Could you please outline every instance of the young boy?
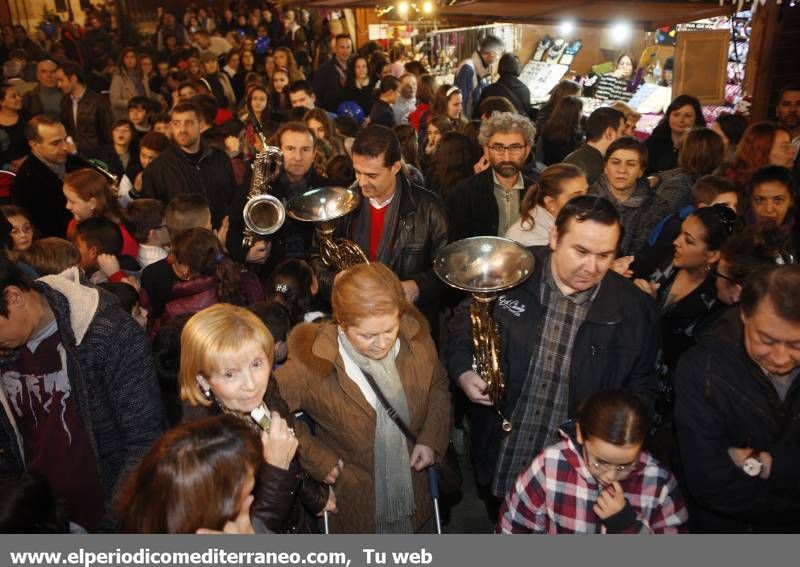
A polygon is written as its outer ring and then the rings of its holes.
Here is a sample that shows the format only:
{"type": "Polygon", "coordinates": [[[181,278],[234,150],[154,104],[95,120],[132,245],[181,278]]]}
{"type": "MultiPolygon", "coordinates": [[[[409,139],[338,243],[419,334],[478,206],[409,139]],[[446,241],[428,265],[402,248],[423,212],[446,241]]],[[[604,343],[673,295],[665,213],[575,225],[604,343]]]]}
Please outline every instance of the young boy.
{"type": "Polygon", "coordinates": [[[137,259],[139,264],[143,269],[153,263],[166,258],[168,253],[166,248],[171,240],[167,228],[164,203],[154,199],[136,199],[129,204],[124,214],[123,223],[127,229],[139,244],[139,254],[137,259]]]}
{"type": "Polygon", "coordinates": [[[141,96],[136,96],[131,98],[128,104],[128,118],[134,127],[134,138],[137,142],[146,134],[151,131],[151,126],[150,121],[152,109],[152,103],[147,97],[141,96]]]}
{"type": "Polygon", "coordinates": [[[133,258],[121,255],[123,242],[122,233],[118,225],[112,221],[103,217],[92,217],[77,224],[73,242],[80,254],[80,266],[90,281],[95,284],[106,282],[118,282],[129,281],[128,274],[138,272],[140,268],[133,258]]]}

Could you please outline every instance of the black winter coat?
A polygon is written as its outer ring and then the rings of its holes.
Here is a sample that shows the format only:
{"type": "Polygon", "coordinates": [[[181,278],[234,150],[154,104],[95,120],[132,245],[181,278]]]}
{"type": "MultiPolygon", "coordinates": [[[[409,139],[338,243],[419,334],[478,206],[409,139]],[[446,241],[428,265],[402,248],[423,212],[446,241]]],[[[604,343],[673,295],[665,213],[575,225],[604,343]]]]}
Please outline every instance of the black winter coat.
{"type": "MultiPolygon", "coordinates": [[[[609,389],[624,389],[636,393],[652,412],[657,386],[655,362],[659,346],[658,315],[652,299],[623,277],[610,270],[603,279],[586,319],[577,332],[572,350],[569,390],[569,417],[573,416],[578,404],[596,392],[609,389]]],[[[506,392],[501,404],[502,415],[511,418],[521,393],[540,333],[546,307],[539,304],[543,273],[543,263],[551,261],[548,247],[530,247],[535,256],[534,274],[524,283],[501,294],[493,308],[493,317],[499,326],[500,360],[506,383],[506,392]]],[[[478,481],[488,485],[493,475],[502,440],[501,422],[493,408],[470,403],[468,411],[472,420],[472,453],[478,481]]],[[[455,382],[461,374],[472,369],[473,359],[472,336],[469,315],[469,299],[458,307],[451,323],[446,357],[449,375],[455,382]]]]}
{"type": "Polygon", "coordinates": [[[336,113],[340,104],[344,101],[345,90],[340,81],[340,75],[336,67],[338,64],[334,55],[329,60],[321,64],[315,72],[313,76],[313,89],[315,94],[317,107],[323,108],[329,112],[336,113]]]}
{"type": "MultiPolygon", "coordinates": [[[[34,155],[30,155],[23,163],[14,179],[11,194],[13,203],[24,208],[30,216],[34,226],[42,237],[56,237],[65,238],[67,227],[73,216],[66,208],[66,200],[62,191],[63,183],[57,174],[50,169],[34,155]]],[[[68,159],[67,168],[69,171],[75,163],[73,159],[68,159]]]]}
{"type": "Polygon", "coordinates": [[[526,117],[530,117],[531,103],[531,97],[529,88],[516,76],[505,74],[499,76],[498,80],[483,89],[476,109],[480,106],[480,103],[490,96],[496,96],[503,97],[509,100],[518,113],[526,117]]]}
{"type": "Polygon", "coordinates": [[[175,196],[187,193],[199,193],[206,197],[210,206],[213,227],[218,228],[226,214],[237,190],[230,160],[224,152],[207,146],[201,142],[200,152],[202,156],[195,166],[176,145],[172,145],[155,159],[143,172],[141,197],[154,198],[167,203],[175,196]]]}
{"type": "MultiPolygon", "coordinates": [[[[491,167],[484,171],[461,181],[452,190],[448,196],[446,203],[446,207],[450,228],[450,240],[454,241],[475,236],[497,236],[499,221],[499,212],[494,193],[494,182],[491,167]]],[[[526,189],[535,181],[531,178],[523,175],[523,182],[526,189]]],[[[520,201],[526,191],[520,191],[519,195],[520,201]]]]}
{"type": "Polygon", "coordinates": [[[68,134],[73,137],[80,154],[88,158],[103,158],[103,147],[113,143],[111,138],[112,114],[110,103],[106,97],[87,88],[78,104],[77,119],[76,125],[73,115],[72,98],[68,95],[63,96],[61,102],[61,120],[68,134]]]}
{"type": "Polygon", "coordinates": [[[699,345],[688,351],[680,360],[675,378],[675,421],[683,470],[682,478],[690,510],[690,527],[692,531],[722,533],[760,532],[800,532],[800,380],[795,379],[784,401],[780,400],[775,388],[748,355],[743,342],[743,329],[738,309],[732,309],[720,320],[712,335],[702,336],[699,345]],[[748,447],[772,454],[773,464],[769,479],[751,478],[733,463],[728,453],[729,447],[748,447]]]}
{"type": "MultiPolygon", "coordinates": [[[[328,486],[313,480],[302,468],[296,455],[288,469],[284,470],[264,462],[259,472],[254,492],[254,498],[250,512],[251,520],[257,533],[265,532],[278,533],[318,533],[313,517],[324,509],[327,502],[329,490],[328,486]]],[[[277,411],[290,427],[298,427],[294,421],[286,403],[281,396],[278,385],[274,379],[270,379],[263,401],[271,411],[277,411]]],[[[183,421],[190,421],[223,414],[217,403],[210,406],[193,406],[183,403],[183,421]]]]}

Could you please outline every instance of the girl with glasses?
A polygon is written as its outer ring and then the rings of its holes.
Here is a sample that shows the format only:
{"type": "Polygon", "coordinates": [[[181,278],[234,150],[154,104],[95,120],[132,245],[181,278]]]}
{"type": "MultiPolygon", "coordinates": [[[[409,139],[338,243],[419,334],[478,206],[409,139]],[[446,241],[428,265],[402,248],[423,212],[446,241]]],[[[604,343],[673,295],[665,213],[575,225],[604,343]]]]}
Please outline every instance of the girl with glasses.
{"type": "Polygon", "coordinates": [[[575,421],[568,422],[560,432],[561,440],[542,451],[520,475],[501,508],[497,528],[498,533],[683,533],[688,516],[676,478],[642,447],[649,428],[647,413],[643,404],[633,393],[622,391],[601,391],[588,398],[578,410],[575,421]]]}

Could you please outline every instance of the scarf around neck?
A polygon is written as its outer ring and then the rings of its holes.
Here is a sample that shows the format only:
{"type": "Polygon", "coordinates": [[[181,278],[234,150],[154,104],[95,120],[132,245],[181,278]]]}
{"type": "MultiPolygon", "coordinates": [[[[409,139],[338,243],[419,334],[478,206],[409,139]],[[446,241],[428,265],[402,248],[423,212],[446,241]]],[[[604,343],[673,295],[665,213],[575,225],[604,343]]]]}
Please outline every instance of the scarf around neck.
{"type": "MultiPolygon", "coordinates": [[[[406,437],[379,401],[375,406],[376,422],[374,446],[374,466],[373,477],[375,496],[375,515],[376,533],[412,533],[411,517],[415,510],[415,506],[409,455],[406,437]]],[[[372,359],[359,353],[353,346],[343,331],[339,330],[340,343],[346,353],[364,373],[370,375],[384,396],[397,413],[399,418],[406,424],[410,423],[410,414],[404,390],[395,362],[394,348],[381,360],[372,359]]]]}

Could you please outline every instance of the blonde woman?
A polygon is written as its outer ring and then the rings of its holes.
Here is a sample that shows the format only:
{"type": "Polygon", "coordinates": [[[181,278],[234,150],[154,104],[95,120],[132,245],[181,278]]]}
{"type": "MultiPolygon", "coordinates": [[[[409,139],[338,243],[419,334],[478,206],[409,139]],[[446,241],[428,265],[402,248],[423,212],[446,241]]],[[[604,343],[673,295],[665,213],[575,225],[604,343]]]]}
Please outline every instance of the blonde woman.
{"type": "Polygon", "coordinates": [[[302,408],[316,423],[316,437],[300,436],[301,458],[312,476],[335,486],[340,511],[330,522],[331,531],[337,533],[410,533],[429,530],[425,523],[433,516],[425,469],[443,456],[447,447],[451,420],[448,381],[424,317],[407,301],[398,277],[385,264],[359,264],[338,275],[332,291],[333,321],[299,325],[289,336],[289,359],[275,372],[281,391],[292,411],[302,408]],[[370,377],[417,440],[412,444],[386,411],[369,382],[370,377]]]}
{"type": "Polygon", "coordinates": [[[226,304],[218,304],[197,313],[189,319],[181,334],[181,356],[179,376],[180,396],[183,403],[183,420],[187,421],[224,413],[234,415],[262,435],[264,464],[259,473],[258,490],[250,510],[255,529],[277,533],[308,533],[316,531],[309,516],[320,515],[325,511],[336,512],[336,502],[333,491],[309,478],[301,468],[295,454],[298,445],[293,431],[294,423],[274,381],[270,380],[275,348],[273,337],[257,316],[245,309],[226,304]],[[251,417],[251,412],[261,406],[269,417],[268,431],[263,432],[251,417]]]}

